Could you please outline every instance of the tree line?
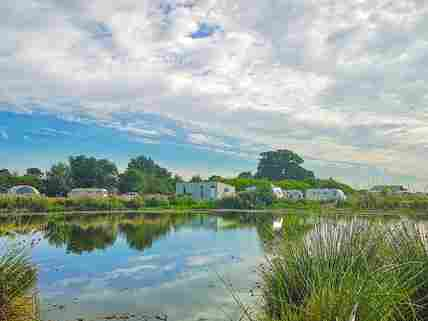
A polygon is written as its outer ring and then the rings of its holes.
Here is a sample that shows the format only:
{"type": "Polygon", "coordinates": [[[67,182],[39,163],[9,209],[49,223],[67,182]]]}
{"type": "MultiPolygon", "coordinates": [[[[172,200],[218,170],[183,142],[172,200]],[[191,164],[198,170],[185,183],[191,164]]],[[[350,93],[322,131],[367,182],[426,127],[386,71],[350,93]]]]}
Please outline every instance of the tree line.
{"type": "MultiPolygon", "coordinates": [[[[6,169],[0,170],[0,192],[5,192],[11,187],[17,185],[32,185],[48,196],[65,196],[72,188],[105,188],[114,193],[136,192],[142,194],[169,194],[174,192],[176,183],[183,180],[180,176],[172,174],[168,169],[162,167],[149,157],[139,156],[130,160],[126,169],[123,173],[119,173],[117,166],[110,160],[81,155],[69,157],[68,162],[60,162],[55,164],[45,173],[37,168],[28,168],[25,175],[19,176],[6,169]]],[[[313,172],[302,167],[304,161],[302,157],[290,150],[283,149],[261,153],[256,172],[244,171],[235,177],[227,178],[217,175],[213,175],[206,180],[213,181],[220,181],[235,186],[238,191],[242,191],[249,186],[266,187],[272,183],[284,189],[296,189],[305,190],[309,188],[340,188],[346,193],[352,193],[352,188],[347,185],[338,182],[332,179],[324,180],[316,178],[313,172]]],[[[200,182],[204,180],[201,176],[197,175],[191,178],[190,182],[200,182]]]]}
{"type": "Polygon", "coordinates": [[[5,192],[11,187],[17,185],[30,185],[36,188],[42,193],[48,196],[66,196],[68,192],[74,188],[104,188],[113,193],[117,193],[136,192],[146,194],[154,194],[158,193],[165,194],[174,192],[176,182],[183,180],[178,176],[173,174],[166,169],[157,164],[150,158],[142,156],[131,159],[125,171],[120,173],[115,163],[107,159],[99,159],[82,155],[69,157],[68,162],[60,162],[55,164],[45,173],[41,170],[37,168],[31,168],[27,169],[25,175],[19,175],[16,173],[12,173],[7,169],[0,170],[0,192],[5,192]]]}

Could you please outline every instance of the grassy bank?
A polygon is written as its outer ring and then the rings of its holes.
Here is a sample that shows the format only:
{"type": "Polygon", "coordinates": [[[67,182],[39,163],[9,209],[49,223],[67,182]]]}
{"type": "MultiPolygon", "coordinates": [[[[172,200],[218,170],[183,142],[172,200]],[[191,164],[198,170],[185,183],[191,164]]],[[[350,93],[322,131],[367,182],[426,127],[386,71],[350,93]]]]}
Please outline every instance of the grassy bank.
{"type": "Polygon", "coordinates": [[[314,213],[334,212],[357,212],[378,213],[375,211],[399,211],[403,213],[423,213],[428,211],[428,198],[424,195],[408,195],[400,196],[396,195],[366,194],[358,193],[350,195],[346,202],[334,203],[324,203],[317,201],[300,200],[296,202],[274,198],[272,194],[264,191],[258,192],[242,192],[235,196],[213,201],[196,201],[189,197],[164,196],[156,197],[139,197],[131,200],[119,197],[97,198],[80,198],[76,199],[65,198],[29,197],[0,196],[0,213],[26,213],[78,212],[103,211],[130,211],[153,210],[173,210],[177,211],[196,210],[214,210],[218,209],[231,210],[270,210],[274,211],[289,210],[299,210],[310,211],[314,213]]]}
{"type": "Polygon", "coordinates": [[[237,196],[216,201],[197,201],[193,200],[189,197],[175,197],[175,196],[155,198],[148,198],[140,197],[130,200],[118,197],[98,198],[77,198],[79,199],[65,198],[27,197],[4,196],[0,197],[0,212],[7,213],[19,212],[38,213],[65,212],[100,211],[107,211],[146,210],[155,209],[183,211],[186,210],[208,210],[221,209],[240,210],[269,209],[276,210],[289,208],[307,210],[320,210],[321,206],[320,202],[313,202],[303,201],[297,202],[275,201],[271,198],[267,200],[258,198],[250,193],[237,196]]]}
{"type": "Polygon", "coordinates": [[[261,289],[262,305],[258,307],[258,311],[262,311],[262,315],[256,315],[255,320],[316,321],[389,320],[393,321],[428,320],[428,244],[425,232],[421,227],[412,223],[403,223],[385,226],[355,220],[347,223],[319,223],[303,237],[298,239],[289,239],[286,233],[282,244],[275,251],[275,253],[261,269],[262,279],[261,289]]]}
{"type": "Polygon", "coordinates": [[[122,199],[114,197],[108,198],[82,198],[78,199],[62,198],[30,197],[2,196],[4,197],[0,197],[0,211],[7,212],[52,212],[75,211],[105,210],[138,209],[144,207],[144,200],[139,198],[131,200],[122,199]]]}
{"type": "Polygon", "coordinates": [[[357,193],[350,195],[346,201],[338,204],[338,207],[345,208],[357,211],[362,210],[385,210],[398,209],[420,211],[428,211],[428,197],[423,194],[390,195],[381,193],[357,193]]]}
{"type": "Polygon", "coordinates": [[[29,292],[34,288],[37,277],[37,270],[32,264],[26,250],[26,246],[31,246],[31,244],[26,244],[22,243],[12,245],[4,243],[4,247],[0,246],[0,320],[9,321],[23,321],[32,320],[34,316],[33,313],[32,298],[27,296],[32,294],[29,292]]]}

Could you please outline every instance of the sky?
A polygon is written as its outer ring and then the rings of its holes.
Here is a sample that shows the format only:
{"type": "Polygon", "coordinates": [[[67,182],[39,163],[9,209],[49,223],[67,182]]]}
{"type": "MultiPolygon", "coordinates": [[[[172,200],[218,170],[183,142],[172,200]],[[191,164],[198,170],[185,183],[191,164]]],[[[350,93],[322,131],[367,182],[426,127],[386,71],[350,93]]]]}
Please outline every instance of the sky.
{"type": "Polygon", "coordinates": [[[145,154],[185,176],[196,174],[234,175],[242,170],[255,170],[259,153],[271,149],[291,149],[304,157],[306,167],[313,170],[318,177],[334,177],[357,186],[384,183],[403,183],[423,189],[428,183],[428,167],[424,165],[428,155],[427,91],[428,73],[428,2],[424,0],[111,0],[1,0],[0,8],[0,166],[22,170],[29,165],[46,167],[71,155],[82,153],[114,159],[123,169],[131,156],[145,154]]]}

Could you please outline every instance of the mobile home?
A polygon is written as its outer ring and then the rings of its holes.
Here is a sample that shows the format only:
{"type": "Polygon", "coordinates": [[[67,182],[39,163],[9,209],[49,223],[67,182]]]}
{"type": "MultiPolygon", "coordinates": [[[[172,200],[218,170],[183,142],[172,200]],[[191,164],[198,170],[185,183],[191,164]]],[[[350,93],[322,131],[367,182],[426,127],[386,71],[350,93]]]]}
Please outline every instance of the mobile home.
{"type": "Polygon", "coordinates": [[[342,190],[338,189],[307,189],[306,192],[305,198],[308,200],[323,201],[342,201],[346,200],[346,196],[342,190]]]}
{"type": "Polygon", "coordinates": [[[107,189],[97,188],[74,188],[76,189],[72,189],[68,194],[68,198],[85,198],[89,197],[94,198],[102,198],[110,196],[107,189]]]}
{"type": "Polygon", "coordinates": [[[19,185],[13,187],[8,190],[8,194],[10,195],[19,196],[28,196],[30,197],[35,196],[39,196],[40,194],[40,192],[35,188],[31,186],[27,185],[19,185]]]}
{"type": "Polygon", "coordinates": [[[272,192],[276,197],[280,199],[283,198],[284,198],[285,195],[283,191],[280,187],[277,187],[272,185],[272,192]]]}
{"type": "Polygon", "coordinates": [[[230,185],[219,182],[191,182],[187,183],[186,182],[182,183],[176,183],[176,196],[186,195],[190,195],[194,200],[214,200],[223,198],[229,196],[234,196],[236,191],[234,187],[230,185]]]}
{"type": "Polygon", "coordinates": [[[284,190],[285,197],[289,200],[294,201],[296,201],[304,199],[304,194],[302,191],[298,190],[284,190]]]}
{"type": "Polygon", "coordinates": [[[371,193],[379,193],[394,194],[396,195],[409,193],[409,190],[405,187],[401,185],[375,185],[377,186],[373,186],[369,191],[371,193]]]}
{"type": "MultiPolygon", "coordinates": [[[[273,194],[278,198],[283,198],[285,195],[282,189],[279,187],[272,185],[271,184],[271,189],[273,194]]],[[[245,187],[245,191],[253,192],[257,190],[257,186],[250,186],[246,188],[245,187]]]]}

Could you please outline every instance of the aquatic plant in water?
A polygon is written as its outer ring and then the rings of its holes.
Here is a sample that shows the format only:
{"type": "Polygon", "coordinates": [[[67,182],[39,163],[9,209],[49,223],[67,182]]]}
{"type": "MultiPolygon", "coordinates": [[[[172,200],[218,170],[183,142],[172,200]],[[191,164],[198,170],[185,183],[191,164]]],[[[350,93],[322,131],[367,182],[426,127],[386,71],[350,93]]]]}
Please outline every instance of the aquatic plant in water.
{"type": "Polygon", "coordinates": [[[262,319],[269,320],[304,321],[348,321],[357,320],[372,321],[387,320],[395,321],[426,320],[428,316],[428,245],[425,231],[415,224],[407,222],[384,227],[372,225],[366,222],[354,220],[350,222],[330,222],[318,224],[300,240],[285,240],[282,246],[276,249],[276,255],[272,256],[261,268],[262,280],[261,295],[263,299],[262,310],[262,319]]]}
{"type": "Polygon", "coordinates": [[[28,253],[28,249],[36,244],[36,240],[27,241],[23,241],[11,243],[7,241],[0,245],[0,321],[14,321],[27,320],[32,311],[32,300],[27,298],[30,292],[35,286],[37,278],[37,269],[31,262],[28,253]]]}

